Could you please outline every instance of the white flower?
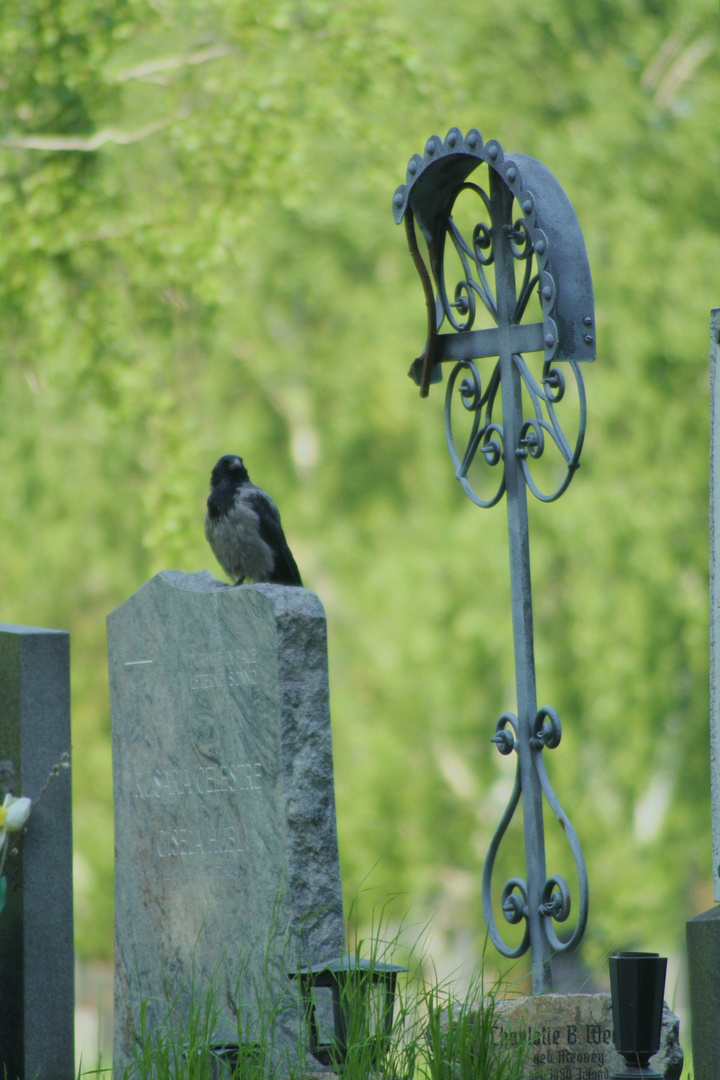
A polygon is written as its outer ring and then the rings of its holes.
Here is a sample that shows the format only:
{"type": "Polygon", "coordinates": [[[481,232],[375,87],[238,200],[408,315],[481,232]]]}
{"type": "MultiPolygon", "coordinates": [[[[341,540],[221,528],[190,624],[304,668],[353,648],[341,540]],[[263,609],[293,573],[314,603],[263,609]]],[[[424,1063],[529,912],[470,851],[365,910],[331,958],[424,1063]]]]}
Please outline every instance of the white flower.
{"type": "Polygon", "coordinates": [[[23,829],[29,817],[32,802],[30,798],[6,795],[0,810],[0,850],[4,846],[7,832],[19,831],[23,829]]]}

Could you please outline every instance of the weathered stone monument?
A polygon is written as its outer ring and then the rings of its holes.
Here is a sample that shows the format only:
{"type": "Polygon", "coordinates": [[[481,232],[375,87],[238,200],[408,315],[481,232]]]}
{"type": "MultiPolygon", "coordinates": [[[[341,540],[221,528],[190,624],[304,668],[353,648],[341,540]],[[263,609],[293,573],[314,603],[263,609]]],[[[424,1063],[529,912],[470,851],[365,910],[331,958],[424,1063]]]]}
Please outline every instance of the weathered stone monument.
{"type": "MultiPolygon", "coordinates": [[[[720,492],[720,375],[718,368],[718,356],[720,341],[720,308],[711,311],[710,362],[711,393],[710,472],[710,745],[711,773],[713,899],[720,902],[720,492]]],[[[696,1080],[713,1080],[720,1075],[720,905],[690,920],[686,925],[694,1069],[696,1080]]]]}
{"type": "MultiPolygon", "coordinates": [[[[66,632],[0,623],[0,756],[12,766],[15,782],[12,794],[36,799],[45,791],[17,845],[17,855],[7,855],[3,870],[7,883],[7,901],[0,917],[0,1073],[13,1080],[73,1080],[75,1073],[74,1050],[74,970],[72,875],[71,779],[69,770],[62,769],[46,788],[53,769],[70,751],[69,636],[66,632]]],[[[15,847],[15,834],[8,833],[4,843],[15,847]]]]}
{"type": "MultiPolygon", "coordinates": [[[[508,999],[496,1002],[497,1022],[495,1030],[497,1041],[527,1039],[530,1047],[523,1080],[603,1080],[624,1069],[625,1062],[614,1046],[611,995],[607,994],[551,994],[533,998],[508,999]]],[[[656,1073],[668,1079],[677,1080],[681,1077],[684,1057],[679,1041],[679,1024],[677,1018],[665,1004],[659,1052],[651,1060],[651,1066],[656,1073]]]]}
{"type": "MultiPolygon", "coordinates": [[[[269,585],[229,587],[205,572],[192,574],[166,571],[149,581],[108,617],[115,821],[115,986],[114,1067],[119,1071],[130,1061],[143,1001],[150,1026],[159,1022],[173,996],[180,995],[180,1017],[189,999],[191,981],[197,995],[215,984],[223,1008],[211,1038],[222,1044],[237,1043],[239,1033],[251,1040],[260,1020],[251,987],[266,982],[265,997],[295,994],[287,975],[298,966],[332,959],[343,951],[344,938],[333,781],[325,617],[319,599],[308,590],[269,585]]],[[[297,1040],[297,1008],[282,1012],[274,1039],[288,1048],[297,1040]]]]}

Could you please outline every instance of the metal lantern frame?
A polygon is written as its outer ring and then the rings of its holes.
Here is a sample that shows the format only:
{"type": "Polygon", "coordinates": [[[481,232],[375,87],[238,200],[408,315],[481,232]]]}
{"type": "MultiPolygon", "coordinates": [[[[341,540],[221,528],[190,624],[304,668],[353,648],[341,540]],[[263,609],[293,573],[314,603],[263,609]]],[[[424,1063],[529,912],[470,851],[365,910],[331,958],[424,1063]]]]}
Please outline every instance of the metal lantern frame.
{"type": "Polygon", "coordinates": [[[585,930],[589,903],[587,874],[580,843],[551,786],[544,763],[544,751],[558,747],[562,731],[558,713],[549,705],[537,708],[527,501],[527,488],[542,502],[553,502],[565,492],[579,466],[586,425],[586,400],[580,364],[595,359],[595,318],[591,276],[582,233],[575,212],[557,180],[541,162],[524,154],[506,154],[496,140],[484,142],[479,131],[451,128],[444,140],[434,134],[408,164],[406,180],[393,195],[395,223],[405,222],[408,245],[423,288],[427,312],[427,336],[424,349],[408,372],[426,398],[431,386],[441,381],[443,365],[451,365],[445,398],[445,434],[455,474],[468,497],[479,507],[490,508],[507,495],[517,712],[503,712],[491,737],[501,754],[518,756],[514,788],[489,848],[482,879],[483,912],[491,940],[504,956],[515,959],[531,949],[533,993],[552,989],[551,955],[577,947],[585,930]],[[490,895],[496,852],[522,797],[526,877],[511,877],[502,890],[502,911],[509,924],[525,921],[525,933],[517,948],[505,944],[496,924],[490,895]],[[569,940],[560,940],[552,924],[568,919],[571,905],[570,888],[562,876],[546,872],[543,814],[543,796],[567,835],[579,882],[577,923],[569,940]],[[553,446],[565,468],[560,483],[544,492],[533,477],[533,465],[553,446]],[[478,219],[471,236],[463,236],[452,214],[457,198],[465,193],[477,198],[478,219]],[[559,418],[568,378],[574,379],[578,404],[577,432],[568,440],[559,418]],[[491,496],[478,495],[468,473],[474,463],[497,476],[491,496]],[[469,439],[459,446],[454,427],[454,406],[471,419],[469,439]],[[538,292],[542,319],[527,319],[529,300],[538,292]],[[538,379],[524,356],[542,353],[542,371],[538,379]],[[475,171],[487,165],[487,188],[476,182],[475,171]],[[453,280],[447,272],[449,250],[460,273],[453,280]],[[489,312],[491,327],[476,328],[481,310],[489,312]],[[489,373],[481,377],[480,360],[491,361],[489,373]],[[421,252],[417,229],[427,246],[427,263],[421,252]],[[494,289],[487,271],[494,267],[494,289]]]}
{"type": "Polygon", "coordinates": [[[375,1046],[373,1056],[374,1064],[387,1049],[392,1031],[398,974],[407,971],[405,967],[345,954],[337,959],[301,968],[288,974],[297,981],[309,1038],[309,1052],[323,1065],[341,1068],[346,1063],[353,1022],[353,1008],[362,1003],[370,987],[379,985],[383,992],[378,1029],[374,1035],[375,1046]],[[334,1039],[330,1042],[321,1042],[313,991],[320,988],[330,989],[332,997],[334,1039]]]}

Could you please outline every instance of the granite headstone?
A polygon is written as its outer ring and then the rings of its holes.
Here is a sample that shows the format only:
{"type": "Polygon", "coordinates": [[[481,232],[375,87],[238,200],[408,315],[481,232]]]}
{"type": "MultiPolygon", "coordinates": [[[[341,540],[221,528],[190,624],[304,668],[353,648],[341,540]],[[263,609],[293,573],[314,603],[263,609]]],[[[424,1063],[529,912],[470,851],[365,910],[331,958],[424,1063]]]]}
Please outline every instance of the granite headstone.
{"type": "Polygon", "coordinates": [[[720,905],[713,908],[686,922],[691,1020],[693,1054],[694,1080],[713,1080],[720,1076],[720,905]]]}
{"type": "MultiPolygon", "coordinates": [[[[495,1031],[497,1040],[527,1040],[530,1049],[523,1080],[607,1080],[613,1073],[624,1071],[625,1061],[614,1048],[611,996],[606,994],[551,994],[535,997],[501,1000],[496,1002],[497,1020],[495,1031]]],[[[679,1041],[679,1024],[676,1016],[664,1005],[660,1050],[649,1062],[658,1074],[670,1080],[679,1080],[683,1067],[683,1053],[679,1041]]]]}
{"type": "MultiPolygon", "coordinates": [[[[223,1007],[213,1039],[230,1044],[238,1037],[234,1011],[245,1010],[243,1025],[252,1035],[252,995],[236,1001],[238,979],[253,976],[270,996],[287,993],[289,971],[300,965],[328,960],[342,952],[344,937],[334,798],[325,616],[317,596],[304,589],[270,585],[229,587],[207,574],[159,573],[108,617],[115,821],[115,985],[114,1066],[119,1071],[129,1062],[143,1000],[149,1024],[158,1023],[169,998],[186,995],[192,980],[196,993],[219,983],[223,1007]]],[[[289,1010],[276,1037],[289,1043],[296,1037],[297,1013],[289,1010]]]]}
{"type": "Polygon", "coordinates": [[[0,919],[0,1074],[21,1080],[73,1080],[75,1073],[74,1048],[74,974],[71,786],[70,769],[60,769],[48,785],[48,779],[62,759],[70,760],[70,707],[69,634],[61,631],[0,623],[0,757],[12,766],[14,777],[12,794],[37,800],[46,788],[29,820],[21,840],[16,845],[11,832],[4,841],[18,852],[7,856],[3,872],[7,880],[7,902],[0,919]]]}
{"type": "MultiPolygon", "coordinates": [[[[710,663],[709,680],[710,702],[710,767],[712,834],[712,876],[714,901],[720,901],[720,364],[720,309],[712,309],[710,326],[710,544],[710,663]]],[[[694,1069],[698,1080],[713,1080],[720,1075],[720,996],[720,907],[716,906],[688,921],[686,931],[694,1069]]]]}
{"type": "Polygon", "coordinates": [[[720,350],[720,309],[714,309],[711,314],[710,369],[711,390],[710,445],[710,687],[710,742],[713,863],[713,892],[715,901],[720,901],[720,489],[720,372],[718,368],[718,354],[720,350]]]}

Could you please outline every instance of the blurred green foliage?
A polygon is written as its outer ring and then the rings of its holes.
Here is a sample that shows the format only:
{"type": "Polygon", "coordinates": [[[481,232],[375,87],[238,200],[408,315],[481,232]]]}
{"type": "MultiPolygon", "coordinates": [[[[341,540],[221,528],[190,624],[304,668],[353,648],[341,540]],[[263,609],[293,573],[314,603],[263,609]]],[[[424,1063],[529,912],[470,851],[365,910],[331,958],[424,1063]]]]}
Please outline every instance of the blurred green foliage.
{"type": "MultiPolygon", "coordinates": [[[[454,124],[541,159],[564,185],[584,230],[597,295],[598,361],[585,368],[590,418],[582,469],[560,503],[530,507],[539,700],[556,706],[564,723],[563,743],[546,764],[583,844],[590,874],[591,910],[585,950],[591,964],[615,947],[679,948],[686,919],[711,904],[707,659],[708,315],[720,299],[720,140],[715,136],[719,79],[715,0],[516,0],[434,4],[417,0],[5,0],[0,9],[0,451],[4,619],[72,631],[76,936],[81,956],[109,956],[112,949],[112,801],[104,617],[162,568],[218,571],[202,533],[209,470],[222,452],[242,452],[254,480],[274,494],[306,585],[319,593],[328,613],[337,802],[342,870],[350,895],[369,869],[376,884],[441,909],[438,930],[484,936],[478,893],[482,860],[510,788],[512,765],[489,744],[496,717],[515,705],[504,504],[488,512],[474,509],[453,479],[442,427],[442,388],[422,402],[405,373],[425,340],[422,292],[389,206],[410,156],[454,124]]],[[[548,867],[573,877],[559,827],[547,821],[548,867]]],[[[496,878],[524,872],[520,851],[506,841],[496,878]]]]}

